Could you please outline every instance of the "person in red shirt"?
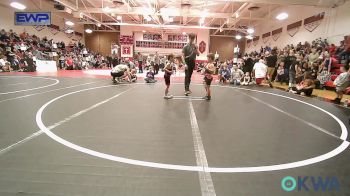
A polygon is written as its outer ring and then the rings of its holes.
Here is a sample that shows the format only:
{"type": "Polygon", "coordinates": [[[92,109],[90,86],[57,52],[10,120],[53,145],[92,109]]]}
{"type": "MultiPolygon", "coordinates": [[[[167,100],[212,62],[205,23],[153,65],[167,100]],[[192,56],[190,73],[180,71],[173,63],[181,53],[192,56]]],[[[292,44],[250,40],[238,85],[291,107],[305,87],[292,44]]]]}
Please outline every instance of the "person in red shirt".
{"type": "Polygon", "coordinates": [[[65,65],[66,63],[66,69],[69,70],[73,70],[74,67],[73,60],[71,57],[72,56],[68,56],[66,59],[65,65]]]}

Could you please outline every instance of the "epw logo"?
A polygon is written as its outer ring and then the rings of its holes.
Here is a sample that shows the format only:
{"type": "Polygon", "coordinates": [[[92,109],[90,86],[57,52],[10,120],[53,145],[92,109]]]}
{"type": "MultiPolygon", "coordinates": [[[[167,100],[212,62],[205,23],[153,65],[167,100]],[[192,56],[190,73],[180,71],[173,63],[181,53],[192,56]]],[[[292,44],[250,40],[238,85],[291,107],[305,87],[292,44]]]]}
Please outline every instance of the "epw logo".
{"type": "Polygon", "coordinates": [[[51,25],[51,13],[49,12],[15,12],[15,25],[31,26],[44,25],[51,25]]]}
{"type": "Polygon", "coordinates": [[[338,177],[331,176],[333,177],[326,176],[328,177],[314,176],[298,176],[297,180],[296,178],[289,176],[287,176],[282,179],[281,184],[282,189],[287,192],[293,191],[297,188],[297,191],[307,191],[305,192],[312,191],[316,191],[316,192],[320,191],[324,192],[329,191],[339,191],[340,189],[340,184],[337,178],[338,177]]]}

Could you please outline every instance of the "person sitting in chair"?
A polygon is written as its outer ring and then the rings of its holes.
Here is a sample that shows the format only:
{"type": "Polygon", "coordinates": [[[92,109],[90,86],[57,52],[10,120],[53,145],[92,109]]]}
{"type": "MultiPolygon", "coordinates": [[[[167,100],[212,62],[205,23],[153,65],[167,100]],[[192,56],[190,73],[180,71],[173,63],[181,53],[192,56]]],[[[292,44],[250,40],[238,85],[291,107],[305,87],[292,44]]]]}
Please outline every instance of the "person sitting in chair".
{"type": "Polygon", "coordinates": [[[123,64],[119,64],[113,68],[111,72],[112,80],[115,83],[119,82],[119,81],[124,79],[125,80],[129,82],[131,82],[130,71],[129,67],[127,65],[123,64]],[[116,79],[117,77],[117,81],[116,79]]]}

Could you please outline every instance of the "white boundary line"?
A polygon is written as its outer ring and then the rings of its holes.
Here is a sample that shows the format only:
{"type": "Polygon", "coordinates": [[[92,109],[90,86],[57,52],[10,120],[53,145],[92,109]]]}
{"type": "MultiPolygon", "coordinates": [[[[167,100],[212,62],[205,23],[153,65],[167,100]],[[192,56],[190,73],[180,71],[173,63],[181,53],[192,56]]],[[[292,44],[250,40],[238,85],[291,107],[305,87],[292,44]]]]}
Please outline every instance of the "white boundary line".
{"type": "Polygon", "coordinates": [[[13,77],[21,77],[36,78],[44,79],[49,80],[55,81],[56,82],[52,84],[39,87],[27,89],[14,91],[8,92],[0,92],[0,95],[11,94],[21,92],[29,91],[33,90],[40,89],[56,85],[60,82],[58,81],[60,80],[52,78],[40,77],[24,76],[10,76],[13,77]]]}
{"type": "MultiPolygon", "coordinates": [[[[285,98],[296,101],[315,108],[329,115],[338,122],[341,128],[342,132],[340,139],[344,140],[338,147],[327,153],[316,157],[294,162],[267,166],[247,167],[222,168],[214,167],[208,167],[206,171],[209,172],[233,173],[256,172],[262,172],[271,171],[282,170],[300,167],[309,165],[317,163],[331,158],[343,152],[349,146],[349,142],[346,140],[348,133],[346,127],[341,120],[334,115],[323,109],[319,107],[303,101],[293,98],[273,93],[249,89],[232,87],[228,87],[222,86],[222,88],[232,88],[263,93],[285,98]]],[[[36,121],[39,128],[44,132],[51,138],[56,141],[68,147],[81,152],[97,157],[118,162],[141,166],[164,169],[180,170],[193,171],[204,171],[203,167],[193,166],[179,165],[167,164],[152,162],[135,160],[103,153],[92,150],[72,143],[56,135],[47,127],[46,127],[42,121],[42,114],[46,107],[55,101],[69,95],[89,90],[108,87],[112,86],[114,85],[108,85],[110,86],[105,86],[85,89],[65,94],[55,98],[43,105],[38,111],[36,115],[36,121]]]]}
{"type": "Polygon", "coordinates": [[[312,123],[302,119],[292,114],[274,106],[268,103],[263,101],[260,99],[245,93],[238,90],[235,90],[238,92],[250,98],[267,106],[284,114],[290,117],[300,121],[305,124],[316,129],[337,139],[341,139],[339,137],[332,133],[312,123]]]}
{"type": "Polygon", "coordinates": [[[189,108],[189,112],[191,124],[193,140],[197,166],[203,167],[203,171],[198,172],[202,196],[216,196],[214,185],[212,179],[210,172],[207,172],[206,168],[208,168],[208,162],[206,156],[205,151],[200,132],[199,127],[191,99],[189,99],[188,102],[189,108]]]}
{"type": "Polygon", "coordinates": [[[97,82],[88,82],[90,83],[85,83],[77,85],[76,85],[65,87],[60,88],[46,91],[37,93],[30,94],[17,97],[1,100],[0,99],[0,103],[8,101],[13,100],[19,99],[32,96],[36,95],[43,94],[50,92],[58,91],[60,90],[72,88],[80,86],[88,85],[90,84],[99,83],[97,82]]]}
{"type": "Polygon", "coordinates": [[[28,84],[26,83],[15,83],[13,84],[3,84],[0,86],[12,86],[24,84],[28,84]]]}
{"type": "MultiPolygon", "coordinates": [[[[90,107],[80,111],[48,127],[50,130],[55,128],[83,114],[103,104],[131,90],[134,88],[136,88],[136,86],[135,86],[117,94],[105,100],[91,106],[90,107]]],[[[27,137],[5,148],[0,150],[0,156],[11,150],[20,145],[29,141],[42,134],[43,133],[45,133],[41,130],[39,130],[27,137]]]]}

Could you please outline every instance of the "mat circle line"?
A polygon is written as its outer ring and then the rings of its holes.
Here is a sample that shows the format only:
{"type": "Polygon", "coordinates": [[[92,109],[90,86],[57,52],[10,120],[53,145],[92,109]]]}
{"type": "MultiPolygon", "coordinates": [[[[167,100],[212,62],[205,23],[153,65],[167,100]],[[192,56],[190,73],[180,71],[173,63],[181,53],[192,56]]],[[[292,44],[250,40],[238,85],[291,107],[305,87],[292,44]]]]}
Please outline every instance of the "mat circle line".
{"type": "MultiPolygon", "coordinates": [[[[37,78],[49,80],[55,81],[56,82],[48,85],[46,85],[42,86],[33,88],[20,90],[8,92],[0,92],[0,95],[13,94],[13,93],[24,92],[34,90],[45,88],[56,85],[60,82],[58,79],[42,77],[38,77],[26,76],[8,76],[10,77],[5,77],[7,78],[11,77],[11,78],[13,77],[18,78],[16,77],[22,78],[20,77],[25,78],[37,78]]],[[[0,78],[2,77],[4,76],[0,76],[0,78]]]]}
{"type": "Polygon", "coordinates": [[[152,162],[126,158],[99,152],[91,149],[86,148],[70,142],[60,137],[55,134],[48,128],[44,124],[42,120],[42,114],[46,107],[52,103],[64,97],[74,94],[86,91],[110,87],[114,85],[103,86],[95,87],[79,90],[62,95],[55,98],[51,100],[46,103],[37,111],[36,116],[36,122],[39,128],[49,137],[59,143],[65,146],[89,155],[97,157],[108,160],[129,164],[134,165],[161,169],[165,169],[187,171],[200,171],[216,173],[239,173],[258,172],[262,172],[282,170],[296,168],[313,164],[326,160],[338,155],[348,148],[350,143],[346,140],[348,133],[347,129],[343,122],[334,115],[327,111],[319,107],[303,101],[290,97],[269,92],[267,92],[251,89],[242,88],[225,86],[218,86],[224,88],[234,88],[236,89],[250,91],[263,93],[293,100],[306,105],[311,106],[327,114],[337,121],[341,128],[342,132],[340,139],[344,140],[338,147],[327,153],[311,158],[300,161],[293,162],[274,165],[261,166],[249,167],[224,167],[226,168],[218,167],[204,167],[185,165],[180,165],[152,162]]]}

